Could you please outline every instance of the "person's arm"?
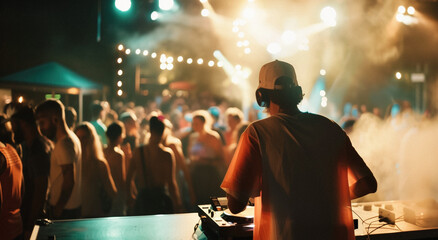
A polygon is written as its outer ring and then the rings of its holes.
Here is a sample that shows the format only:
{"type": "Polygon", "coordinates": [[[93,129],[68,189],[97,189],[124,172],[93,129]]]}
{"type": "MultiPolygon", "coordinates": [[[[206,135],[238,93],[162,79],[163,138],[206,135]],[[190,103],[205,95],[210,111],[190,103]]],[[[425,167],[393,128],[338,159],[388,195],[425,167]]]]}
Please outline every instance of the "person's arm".
{"type": "Polygon", "coordinates": [[[70,198],[75,182],[74,177],[73,164],[66,164],[61,166],[63,178],[63,179],[60,197],[59,197],[58,201],[54,207],[54,217],[56,218],[60,217],[65,206],[70,198]]]}
{"type": "Polygon", "coordinates": [[[366,195],[370,193],[373,193],[377,191],[377,182],[374,176],[373,175],[369,175],[367,176],[362,178],[358,180],[353,184],[350,187],[350,197],[351,199],[355,199],[366,195]]]}
{"type": "Polygon", "coordinates": [[[99,161],[99,167],[101,179],[103,180],[103,186],[105,190],[109,197],[113,198],[115,197],[117,193],[117,189],[114,183],[108,164],[106,161],[99,161]]]}
{"type": "Polygon", "coordinates": [[[134,151],[133,158],[132,156],[131,162],[129,165],[129,167],[126,178],[125,186],[127,196],[127,200],[128,206],[134,205],[133,204],[133,200],[134,202],[135,196],[130,192],[132,192],[131,183],[133,179],[135,176],[137,168],[137,162],[140,154],[138,149],[137,147],[134,151]]]}
{"type": "Polygon", "coordinates": [[[193,187],[191,176],[185,162],[184,153],[183,155],[182,147],[178,144],[171,144],[170,147],[173,151],[175,155],[175,157],[177,169],[182,169],[188,188],[190,194],[190,198],[193,205],[196,203],[196,199],[193,187]]]}
{"type": "Polygon", "coordinates": [[[249,197],[240,199],[236,198],[229,194],[227,194],[228,206],[228,210],[229,208],[232,213],[236,214],[243,211],[246,207],[248,203],[249,197]]]}
{"type": "Polygon", "coordinates": [[[353,199],[358,198],[377,191],[377,182],[373,174],[366,164],[360,156],[356,151],[352,145],[350,139],[346,135],[346,141],[347,149],[346,147],[347,154],[348,170],[349,178],[350,184],[349,182],[350,198],[353,199]]]}
{"type": "Polygon", "coordinates": [[[176,212],[180,212],[182,208],[182,204],[179,192],[176,181],[176,175],[175,170],[176,168],[175,159],[172,153],[167,154],[167,159],[169,163],[169,170],[166,175],[166,180],[173,203],[174,209],[175,207],[176,212]]]}

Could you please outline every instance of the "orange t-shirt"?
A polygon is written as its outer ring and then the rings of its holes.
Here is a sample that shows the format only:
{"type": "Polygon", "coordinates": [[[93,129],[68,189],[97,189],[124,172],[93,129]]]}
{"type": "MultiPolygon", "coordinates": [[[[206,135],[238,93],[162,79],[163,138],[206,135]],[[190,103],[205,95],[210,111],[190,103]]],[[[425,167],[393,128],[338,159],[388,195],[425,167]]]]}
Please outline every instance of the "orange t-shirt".
{"type": "Polygon", "coordinates": [[[6,169],[0,176],[0,182],[3,199],[3,203],[1,207],[0,218],[0,233],[1,239],[13,239],[22,233],[22,222],[20,210],[21,202],[21,191],[23,178],[22,171],[22,163],[15,149],[11,145],[7,145],[4,147],[0,146],[0,151],[6,159],[6,169]]]}
{"type": "Polygon", "coordinates": [[[326,118],[315,114],[303,113],[295,115],[288,115],[283,113],[252,123],[242,135],[235,154],[221,186],[227,193],[239,199],[245,199],[249,197],[255,197],[255,216],[254,239],[318,239],[351,240],[355,239],[349,192],[349,186],[359,179],[372,173],[354,149],[345,133],[338,125],[326,118]]]}

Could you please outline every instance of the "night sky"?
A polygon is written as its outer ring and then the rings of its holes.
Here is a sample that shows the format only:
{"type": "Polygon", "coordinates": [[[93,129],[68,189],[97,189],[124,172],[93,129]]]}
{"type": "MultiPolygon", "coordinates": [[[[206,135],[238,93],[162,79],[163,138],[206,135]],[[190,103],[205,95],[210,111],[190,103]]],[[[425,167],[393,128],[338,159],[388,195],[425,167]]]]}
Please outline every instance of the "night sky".
{"type": "MultiPolygon", "coordinates": [[[[148,17],[151,11],[158,9],[156,1],[148,0],[142,1],[132,0],[133,4],[131,11],[124,14],[116,10],[112,0],[101,0],[102,19],[101,42],[96,42],[98,4],[98,0],[55,1],[49,0],[40,1],[1,1],[0,6],[0,50],[1,54],[0,77],[4,76],[51,61],[55,61],[60,63],[84,76],[97,82],[112,86],[114,82],[116,65],[115,61],[117,44],[136,35],[146,34],[159,27],[159,23],[151,21],[148,17]]],[[[354,74],[360,79],[349,85],[352,89],[344,98],[359,101],[368,98],[384,87],[392,83],[388,79],[392,76],[395,69],[407,69],[413,71],[427,67],[431,78],[435,79],[437,75],[438,63],[438,1],[394,1],[412,4],[427,17],[431,23],[427,26],[410,26],[405,28],[396,43],[402,50],[398,58],[381,64],[359,60],[362,67],[354,74]],[[364,89],[364,85],[368,89],[358,93],[358,89],[364,89]]],[[[210,2],[218,13],[225,16],[234,16],[246,1],[216,0],[210,2]]],[[[179,0],[180,10],[188,14],[198,15],[202,7],[199,1],[179,0]]],[[[264,4],[272,8],[280,7],[288,1],[276,0],[264,4]]],[[[351,4],[347,1],[332,1],[348,10],[351,4]]],[[[382,4],[383,0],[368,1],[369,8],[382,4]]],[[[305,4],[309,5],[309,1],[291,1],[300,4],[305,4]]],[[[339,39],[349,38],[347,34],[342,34],[339,39]]],[[[349,29],[345,25],[339,28],[349,29]]],[[[337,78],[329,74],[328,78],[337,78]]],[[[360,49],[353,53],[360,54],[360,49]]],[[[349,18],[355,14],[350,12],[349,18]]],[[[334,84],[332,79],[328,84],[334,84]]],[[[265,61],[265,58],[256,63],[265,61]]]]}

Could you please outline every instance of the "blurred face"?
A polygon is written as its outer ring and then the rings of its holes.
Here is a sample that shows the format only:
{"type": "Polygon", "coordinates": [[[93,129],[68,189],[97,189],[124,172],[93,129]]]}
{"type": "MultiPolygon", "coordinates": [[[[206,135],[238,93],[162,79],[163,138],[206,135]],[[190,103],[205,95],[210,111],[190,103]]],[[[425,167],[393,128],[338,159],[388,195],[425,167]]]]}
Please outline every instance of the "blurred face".
{"type": "Polygon", "coordinates": [[[54,140],[56,136],[56,123],[55,125],[56,120],[52,117],[48,116],[44,114],[38,114],[36,117],[37,124],[42,134],[44,135],[48,138],[52,140],[54,140]]]}
{"type": "Polygon", "coordinates": [[[200,119],[196,117],[195,116],[192,120],[192,129],[197,132],[199,132],[203,130],[204,129],[204,125],[205,123],[200,119]]]}

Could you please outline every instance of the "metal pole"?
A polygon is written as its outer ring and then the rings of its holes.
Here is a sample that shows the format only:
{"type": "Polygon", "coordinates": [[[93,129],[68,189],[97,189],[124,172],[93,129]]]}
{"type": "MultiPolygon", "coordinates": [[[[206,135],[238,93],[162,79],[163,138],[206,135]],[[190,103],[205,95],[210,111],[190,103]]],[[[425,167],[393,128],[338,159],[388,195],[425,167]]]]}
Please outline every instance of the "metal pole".
{"type": "Polygon", "coordinates": [[[101,41],[101,0],[98,0],[98,6],[97,23],[97,35],[96,39],[98,43],[99,42],[101,41]]]}

